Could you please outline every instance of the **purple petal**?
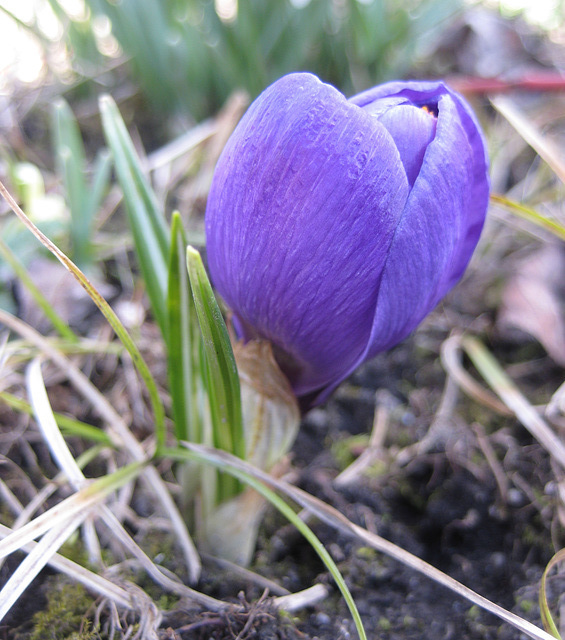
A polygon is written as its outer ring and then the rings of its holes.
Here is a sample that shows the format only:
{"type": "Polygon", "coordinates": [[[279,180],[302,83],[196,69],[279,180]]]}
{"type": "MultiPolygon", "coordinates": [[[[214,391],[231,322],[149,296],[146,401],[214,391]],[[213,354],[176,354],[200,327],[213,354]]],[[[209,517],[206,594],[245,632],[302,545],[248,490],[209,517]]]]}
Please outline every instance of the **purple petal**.
{"type": "Polygon", "coordinates": [[[437,135],[429,147],[419,176],[410,195],[395,237],[383,275],[373,328],[366,355],[368,357],[397,343],[410,333],[457,281],[468,262],[479,236],[482,224],[478,224],[474,211],[481,210],[483,221],[488,197],[484,172],[482,178],[483,189],[476,188],[473,146],[465,129],[457,117],[457,106],[448,95],[440,99],[437,135]],[[481,191],[480,202],[475,202],[476,194],[481,191]]]}
{"type": "Polygon", "coordinates": [[[401,160],[404,166],[410,186],[413,185],[420,171],[426,151],[436,132],[436,116],[422,108],[406,104],[385,110],[377,119],[385,126],[393,138],[399,152],[401,160]]]}
{"type": "Polygon", "coordinates": [[[273,341],[277,358],[291,379],[298,396],[332,383],[362,355],[369,339],[382,272],[398,221],[409,193],[406,176],[391,136],[377,120],[348,102],[339,92],[308,74],[297,74],[285,77],[264,92],[250,108],[227,145],[217,167],[209,199],[206,222],[210,273],[215,286],[235,313],[246,339],[257,336],[273,341]]]}
{"type": "MultiPolygon", "coordinates": [[[[468,263],[480,235],[488,202],[488,183],[484,146],[479,132],[472,121],[460,112],[461,104],[449,93],[439,98],[437,131],[434,140],[429,144],[421,170],[408,199],[393,240],[381,281],[372,331],[365,351],[344,375],[343,379],[352,373],[362,362],[395,345],[407,336],[437,304],[459,279],[468,263]]],[[[310,400],[313,405],[325,400],[340,382],[336,381],[310,400]]]]}

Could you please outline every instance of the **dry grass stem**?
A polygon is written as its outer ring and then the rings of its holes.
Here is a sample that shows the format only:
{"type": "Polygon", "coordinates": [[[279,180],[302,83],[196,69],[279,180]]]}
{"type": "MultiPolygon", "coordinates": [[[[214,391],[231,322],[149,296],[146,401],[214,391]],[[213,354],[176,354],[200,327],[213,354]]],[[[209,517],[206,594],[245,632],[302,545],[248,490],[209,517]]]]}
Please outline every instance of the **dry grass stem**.
{"type": "MultiPolygon", "coordinates": [[[[128,592],[112,582],[101,576],[62,556],[56,554],[48,559],[47,564],[61,573],[71,578],[72,580],[82,584],[90,591],[97,594],[114,601],[122,608],[131,609],[132,606],[128,592]]],[[[0,538],[4,538],[13,532],[13,530],[0,523],[0,538]]],[[[22,546],[21,550],[27,553],[31,553],[38,543],[34,542],[29,542],[22,546]]]]}
{"type": "Polygon", "coordinates": [[[325,599],[329,594],[327,587],[321,584],[317,584],[302,591],[287,595],[275,598],[274,602],[277,607],[291,613],[309,607],[313,606],[325,599]]]}
{"type": "Polygon", "coordinates": [[[444,386],[440,402],[437,410],[425,436],[415,443],[408,446],[399,451],[395,457],[395,464],[400,467],[407,465],[413,459],[418,456],[424,455],[439,443],[444,447],[452,435],[452,417],[456,406],[458,393],[458,387],[451,375],[447,375],[444,386]]]}
{"type": "Polygon", "coordinates": [[[383,457],[383,446],[386,436],[389,424],[389,410],[382,404],[378,404],[375,411],[372,430],[368,446],[357,459],[335,478],[334,483],[336,487],[343,487],[351,484],[357,481],[360,476],[372,465],[379,459],[383,457]]]}
{"type": "Polygon", "coordinates": [[[291,595],[291,592],[277,583],[261,575],[227,560],[207,555],[203,555],[204,559],[222,569],[229,571],[231,575],[235,575],[264,589],[268,589],[271,594],[279,596],[291,595]]]}
{"type": "Polygon", "coordinates": [[[514,413],[492,393],[475,380],[464,368],[462,362],[462,353],[461,336],[457,334],[449,337],[442,343],[441,352],[441,360],[445,370],[457,383],[460,388],[471,398],[499,414],[505,416],[510,416],[514,413]]]}
{"type": "Polygon", "coordinates": [[[498,96],[490,101],[497,110],[516,130],[519,134],[538,154],[551,168],[561,181],[565,183],[565,163],[559,148],[554,145],[552,141],[543,136],[532,122],[531,118],[522,113],[509,98],[502,96],[498,96]]]}
{"type": "Polygon", "coordinates": [[[553,636],[513,613],[508,611],[475,592],[426,562],[389,541],[354,524],[334,508],[304,491],[270,475],[225,452],[192,443],[182,443],[185,447],[207,460],[215,462],[220,466],[236,469],[259,480],[268,486],[283,493],[298,503],[301,507],[342,533],[353,536],[379,551],[426,576],[476,605],[493,614],[535,640],[555,640],[553,636]]]}
{"type": "MultiPolygon", "coordinates": [[[[48,562],[51,557],[59,548],[77,529],[88,514],[88,510],[84,509],[50,528],[40,541],[28,554],[11,576],[0,592],[0,621],[2,620],[24,591],[48,562]]],[[[10,534],[13,536],[17,531],[10,534]]]]}
{"type": "Polygon", "coordinates": [[[483,428],[479,423],[473,423],[472,428],[477,437],[477,442],[487,461],[495,479],[503,504],[508,504],[508,492],[510,488],[510,482],[483,428]]]}
{"type": "MultiPolygon", "coordinates": [[[[125,452],[138,462],[148,460],[148,455],[142,446],[133,435],[121,417],[103,395],[77,367],[47,340],[28,325],[0,308],[0,321],[31,343],[60,369],[79,393],[90,402],[94,409],[106,423],[108,432],[116,447],[125,452]]],[[[166,512],[172,523],[179,543],[185,556],[191,580],[196,581],[200,572],[200,561],[194,545],[187,531],[186,525],[162,479],[154,467],[148,465],[141,476],[147,487],[156,497],[158,502],[166,512]]]]}
{"type": "Polygon", "coordinates": [[[480,372],[501,399],[517,418],[557,462],[565,469],[565,447],[560,439],[533,406],[519,390],[484,346],[475,339],[465,335],[461,340],[461,345],[469,355],[480,372]]]}

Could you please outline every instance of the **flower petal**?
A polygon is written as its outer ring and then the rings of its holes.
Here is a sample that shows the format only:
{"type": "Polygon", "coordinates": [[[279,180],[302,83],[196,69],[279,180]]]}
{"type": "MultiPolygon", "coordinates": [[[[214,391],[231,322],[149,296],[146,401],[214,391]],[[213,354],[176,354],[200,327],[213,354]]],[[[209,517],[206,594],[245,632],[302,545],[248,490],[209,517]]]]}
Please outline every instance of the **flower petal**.
{"type": "MultiPolygon", "coordinates": [[[[480,139],[480,153],[476,149],[477,139],[469,134],[466,121],[459,118],[459,106],[450,94],[439,97],[437,133],[426,152],[420,173],[412,189],[396,231],[382,276],[371,335],[364,352],[343,375],[342,379],[348,376],[364,361],[400,342],[412,331],[459,279],[471,256],[481,231],[488,200],[488,183],[484,150],[480,139]]],[[[337,386],[339,381],[308,397],[309,407],[323,402],[337,386]]]]}
{"type": "Polygon", "coordinates": [[[303,395],[337,381],[364,354],[370,335],[382,272],[400,215],[407,200],[409,188],[399,154],[390,135],[377,120],[348,102],[339,92],[308,74],[291,74],[271,86],[252,105],[230,139],[217,166],[208,204],[206,221],[209,265],[213,283],[231,308],[246,339],[258,336],[273,342],[276,357],[291,379],[296,395],[303,395]]]}
{"type": "Polygon", "coordinates": [[[377,118],[387,129],[393,138],[398,150],[407,175],[410,186],[413,185],[420,171],[425,153],[428,146],[435,136],[437,122],[435,116],[421,108],[406,103],[387,110],[377,118]]]}
{"type": "MultiPolygon", "coordinates": [[[[383,275],[372,333],[366,357],[388,348],[407,336],[458,280],[469,260],[481,230],[473,211],[481,209],[483,220],[489,191],[483,193],[479,203],[473,202],[478,192],[475,173],[475,152],[466,130],[457,116],[457,106],[450,95],[440,97],[437,134],[427,150],[422,168],[409,197],[395,236],[383,275]]],[[[483,171],[481,185],[485,185],[485,175],[483,171]]]]}

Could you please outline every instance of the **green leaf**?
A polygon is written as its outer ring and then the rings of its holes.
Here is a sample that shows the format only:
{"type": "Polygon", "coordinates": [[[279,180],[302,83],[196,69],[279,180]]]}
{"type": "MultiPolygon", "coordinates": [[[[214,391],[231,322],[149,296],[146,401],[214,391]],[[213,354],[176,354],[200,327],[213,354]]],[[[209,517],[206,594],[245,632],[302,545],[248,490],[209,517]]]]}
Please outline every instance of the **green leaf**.
{"type": "MultiPolygon", "coordinates": [[[[86,208],[86,219],[92,221],[101,204],[109,185],[112,165],[112,158],[111,154],[107,149],[103,149],[97,155],[91,186],[89,193],[88,202],[86,208]]],[[[92,224],[89,225],[89,232],[90,232],[92,224]]]]}
{"type": "MultiPolygon", "coordinates": [[[[240,386],[237,368],[227,329],[199,254],[194,248],[189,246],[187,250],[187,267],[198,320],[202,334],[206,365],[205,370],[213,429],[214,446],[229,452],[243,459],[245,458],[245,439],[243,429],[240,386]]],[[[238,487],[226,488],[220,499],[226,499],[239,492],[238,487]]]]}
{"type": "Polygon", "coordinates": [[[86,161],[84,148],[79,128],[75,118],[69,106],[63,99],[59,99],[53,104],[52,121],[52,132],[58,173],[62,177],[66,199],[71,215],[71,239],[73,251],[73,259],[81,266],[86,263],[88,250],[90,243],[90,233],[92,217],[92,212],[88,211],[88,204],[89,200],[85,175],[86,161]]]}
{"type": "Polygon", "coordinates": [[[201,349],[202,337],[200,332],[196,310],[189,283],[185,255],[187,243],[179,212],[174,212],[172,217],[167,308],[168,312],[168,368],[176,435],[179,440],[185,439],[194,442],[202,442],[203,433],[202,416],[203,404],[208,401],[205,396],[204,384],[201,378],[201,349]]]}
{"type": "Polygon", "coordinates": [[[168,282],[169,236],[166,222],[159,208],[156,197],[142,170],[132,142],[116,105],[110,96],[101,96],[100,107],[105,137],[113,155],[116,173],[122,190],[138,258],[147,289],[153,312],[163,335],[167,340],[167,313],[166,306],[168,282]]]}

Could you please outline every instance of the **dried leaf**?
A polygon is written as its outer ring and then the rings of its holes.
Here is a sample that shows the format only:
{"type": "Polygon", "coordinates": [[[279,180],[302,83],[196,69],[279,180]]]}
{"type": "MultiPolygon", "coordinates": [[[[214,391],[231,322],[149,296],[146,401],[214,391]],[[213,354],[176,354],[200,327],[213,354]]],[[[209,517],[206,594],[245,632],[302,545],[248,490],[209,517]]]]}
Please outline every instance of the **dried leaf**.
{"type": "Polygon", "coordinates": [[[508,333],[510,327],[517,328],[535,337],[558,364],[565,366],[565,289],[563,279],[565,271],[565,253],[560,245],[547,245],[518,264],[514,273],[508,282],[503,292],[497,327],[504,333],[508,333]]]}

